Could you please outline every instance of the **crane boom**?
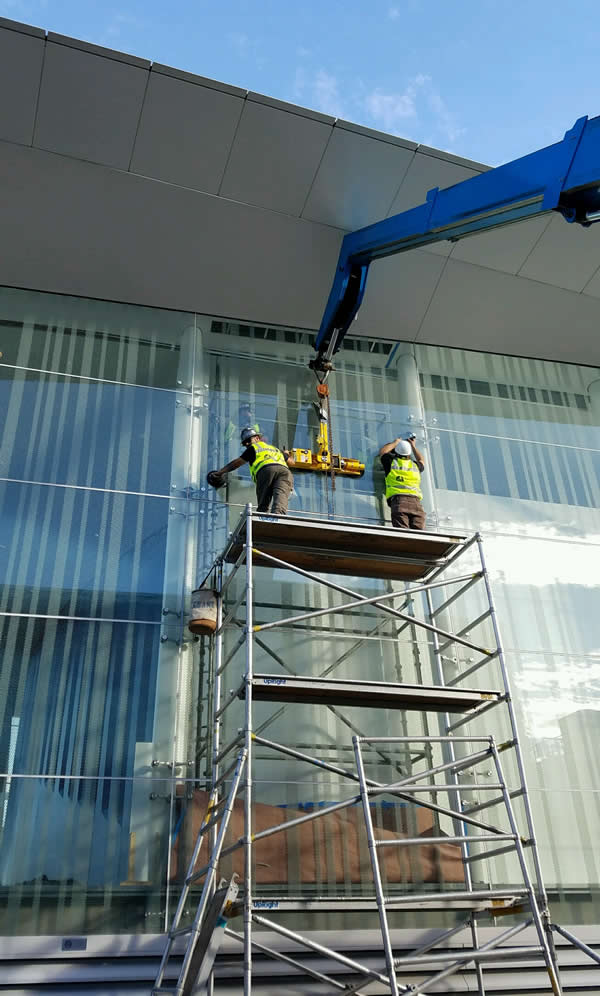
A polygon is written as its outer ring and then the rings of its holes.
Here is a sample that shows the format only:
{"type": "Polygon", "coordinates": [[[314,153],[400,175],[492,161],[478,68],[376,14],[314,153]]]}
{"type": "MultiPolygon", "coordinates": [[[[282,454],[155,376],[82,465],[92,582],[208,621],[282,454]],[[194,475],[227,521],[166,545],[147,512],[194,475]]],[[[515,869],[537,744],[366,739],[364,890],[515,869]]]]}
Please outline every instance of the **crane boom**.
{"type": "Polygon", "coordinates": [[[561,213],[566,221],[587,226],[600,220],[600,116],[591,119],[581,117],[560,142],[445,189],[430,190],[423,204],[346,235],[343,239],[334,280],[315,345],[317,357],[309,364],[323,381],[331,368],[331,358],[340,347],[345,334],[358,311],[364,294],[370,263],[377,259],[443,240],[455,241],[464,237],[554,211],[561,213]]]}

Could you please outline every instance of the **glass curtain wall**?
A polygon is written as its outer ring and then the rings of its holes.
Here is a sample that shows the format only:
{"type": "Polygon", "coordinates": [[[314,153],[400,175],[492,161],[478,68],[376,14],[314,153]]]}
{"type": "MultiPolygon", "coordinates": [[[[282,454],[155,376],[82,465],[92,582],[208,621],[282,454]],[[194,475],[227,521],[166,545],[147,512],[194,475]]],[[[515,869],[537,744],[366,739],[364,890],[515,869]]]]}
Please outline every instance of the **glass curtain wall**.
{"type": "MultiPolygon", "coordinates": [[[[254,490],[246,467],[229,476],[227,488],[215,493],[205,485],[206,472],[239,455],[239,430],[250,421],[276,445],[312,446],[316,432],[314,376],[306,369],[314,339],[306,332],[231,323],[206,317],[7,289],[0,292],[0,390],[4,415],[0,453],[0,641],[0,842],[1,934],[162,931],[172,913],[205,784],[210,736],[207,641],[194,642],[185,625],[191,591],[205,576],[254,490]]],[[[599,711],[600,637],[598,619],[600,370],[440,348],[349,338],[332,375],[332,450],[365,462],[364,478],[339,480],[334,492],[319,475],[297,473],[289,511],[378,522],[389,518],[377,452],[382,444],[413,429],[429,466],[423,479],[429,529],[483,532],[514,686],[547,884],[571,902],[571,922],[599,919],[591,901],[600,883],[594,844],[600,828],[595,742],[599,711]]],[[[338,668],[345,650],[362,641],[338,674],[395,680],[428,680],[430,645],[412,628],[399,641],[377,635],[377,612],[364,609],[343,632],[324,624],[317,633],[265,634],[264,659],[282,659],[300,674],[338,668]]],[[[366,712],[351,709],[342,716],[301,709],[282,711],[262,704],[258,719],[272,739],[309,745],[323,757],[339,762],[366,712]]],[[[291,813],[348,795],[348,787],[264,755],[256,769],[259,805],[291,813]]],[[[353,856],[335,857],[333,828],[312,844],[310,887],[370,891],[367,879],[353,871],[353,856]]],[[[332,605],[330,596],[263,568],[259,597],[265,622],[280,610],[332,605]]],[[[286,854],[287,882],[307,883],[298,865],[302,840],[286,854]]],[[[381,810],[380,824],[397,830],[407,814],[381,810]]],[[[401,733],[412,731],[410,717],[376,719],[401,733]]],[[[399,875],[407,885],[427,875],[419,866],[399,875]]],[[[360,591],[386,590],[382,581],[360,581],[360,591]]],[[[452,854],[447,854],[447,880],[452,881],[452,854]]]]}

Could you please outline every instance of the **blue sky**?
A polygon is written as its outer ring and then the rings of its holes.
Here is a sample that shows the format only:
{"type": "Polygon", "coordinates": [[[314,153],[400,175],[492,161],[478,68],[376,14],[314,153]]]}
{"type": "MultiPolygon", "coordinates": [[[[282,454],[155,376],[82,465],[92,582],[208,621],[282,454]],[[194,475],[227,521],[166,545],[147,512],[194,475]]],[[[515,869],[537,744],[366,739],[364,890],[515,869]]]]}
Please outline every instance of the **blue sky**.
{"type": "Polygon", "coordinates": [[[67,0],[0,0],[0,15],[22,21],[293,102],[494,165],[558,140],[580,115],[600,115],[600,22],[598,0],[574,0],[569,7],[552,0],[379,0],[295,0],[222,0],[217,4],[199,0],[124,0],[120,3],[67,0]]]}

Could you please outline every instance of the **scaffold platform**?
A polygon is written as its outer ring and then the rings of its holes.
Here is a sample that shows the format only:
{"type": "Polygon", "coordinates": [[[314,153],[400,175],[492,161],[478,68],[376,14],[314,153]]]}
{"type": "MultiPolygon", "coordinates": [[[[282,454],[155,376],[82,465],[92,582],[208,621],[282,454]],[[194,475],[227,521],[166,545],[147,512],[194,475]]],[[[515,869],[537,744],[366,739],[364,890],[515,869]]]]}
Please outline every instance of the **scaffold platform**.
{"type": "MultiPolygon", "coordinates": [[[[253,543],[258,549],[254,556],[255,566],[268,566],[272,563],[263,554],[286,561],[286,566],[292,565],[310,572],[392,580],[418,580],[423,578],[460,548],[466,537],[462,535],[398,529],[386,526],[370,525],[347,521],[332,522],[320,519],[254,513],[253,518],[253,543]]],[[[226,563],[235,563],[243,555],[246,533],[246,521],[243,517],[231,537],[224,554],[226,563]]]]}
{"type": "MultiPolygon", "coordinates": [[[[298,676],[286,677],[276,674],[255,674],[252,680],[253,695],[256,700],[278,702],[283,701],[324,705],[335,705],[443,712],[465,712],[488,702],[498,700],[498,692],[436,686],[428,686],[342,679],[322,679],[298,676]]],[[[242,698],[245,693],[245,684],[240,693],[242,698]]]]}

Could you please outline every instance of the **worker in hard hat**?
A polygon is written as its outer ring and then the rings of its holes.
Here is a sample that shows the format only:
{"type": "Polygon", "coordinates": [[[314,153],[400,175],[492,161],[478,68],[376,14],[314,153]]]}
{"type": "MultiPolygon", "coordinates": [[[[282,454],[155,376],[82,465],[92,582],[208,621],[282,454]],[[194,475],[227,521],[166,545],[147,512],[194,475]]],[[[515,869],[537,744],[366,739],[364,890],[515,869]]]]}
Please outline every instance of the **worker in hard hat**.
{"type": "Polygon", "coordinates": [[[293,488],[293,476],[287,464],[291,457],[287,451],[282,451],[266,441],[262,435],[258,434],[254,426],[246,426],[241,433],[241,440],[244,450],[241,455],[217,471],[211,471],[207,476],[208,483],[217,488],[223,485],[225,475],[239,468],[245,463],[249,464],[251,476],[256,486],[258,512],[271,512],[276,515],[287,515],[289,497],[293,488]]]}
{"type": "Polygon", "coordinates": [[[385,496],[391,511],[392,526],[398,528],[423,530],[425,526],[425,513],[423,507],[420,480],[425,464],[422,456],[415,444],[415,435],[411,433],[405,440],[399,437],[380,448],[379,455],[385,475],[385,496]]]}

